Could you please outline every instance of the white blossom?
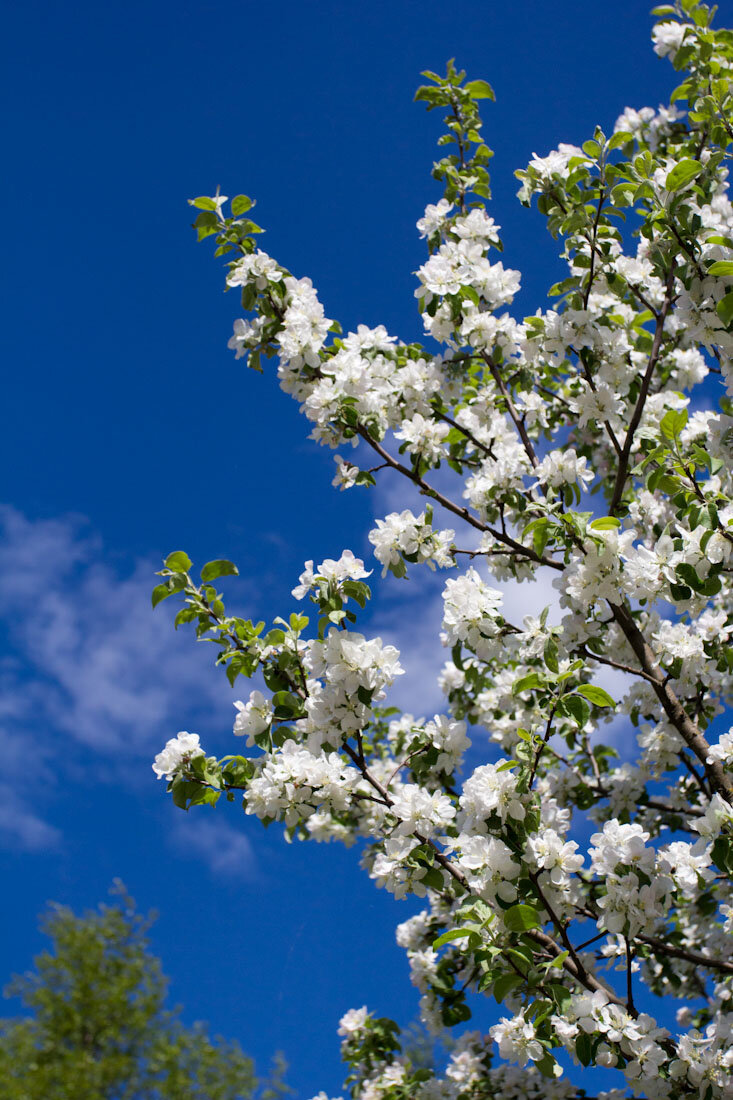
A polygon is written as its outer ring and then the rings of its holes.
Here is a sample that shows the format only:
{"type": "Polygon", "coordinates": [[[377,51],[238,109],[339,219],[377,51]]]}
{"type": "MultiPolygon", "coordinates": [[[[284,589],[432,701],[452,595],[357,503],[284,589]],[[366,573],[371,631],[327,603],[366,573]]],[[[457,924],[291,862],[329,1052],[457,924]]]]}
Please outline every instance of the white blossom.
{"type": "Polygon", "coordinates": [[[163,750],[156,756],[152,766],[158,779],[164,777],[171,780],[175,775],[188,760],[204,754],[199,742],[199,735],[183,731],[178,733],[176,737],[168,740],[163,750]]]}

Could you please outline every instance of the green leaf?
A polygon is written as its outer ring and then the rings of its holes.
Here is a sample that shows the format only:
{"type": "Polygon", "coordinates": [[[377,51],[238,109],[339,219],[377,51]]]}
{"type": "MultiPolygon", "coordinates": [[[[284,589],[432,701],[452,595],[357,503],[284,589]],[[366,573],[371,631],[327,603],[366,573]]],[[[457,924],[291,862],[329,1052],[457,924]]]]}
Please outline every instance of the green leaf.
{"type": "Polygon", "coordinates": [[[205,584],[220,577],[231,575],[238,575],[238,568],[230,561],[223,559],[219,559],[207,563],[202,567],[201,574],[201,579],[205,584]]]}
{"type": "Polygon", "coordinates": [[[708,274],[718,276],[733,276],[733,261],[715,261],[708,269],[708,274]]]}
{"type": "Polygon", "coordinates": [[[433,942],[432,949],[435,950],[447,943],[459,939],[466,938],[477,933],[472,929],[458,929],[453,929],[444,933],[433,942]]]}
{"type": "Polygon", "coordinates": [[[567,712],[581,729],[584,727],[590,716],[590,706],[586,700],[575,694],[569,694],[561,699],[559,708],[567,712]]]}
{"type": "Polygon", "coordinates": [[[690,563],[684,562],[680,562],[676,568],[676,574],[680,581],[695,591],[701,592],[704,583],[698,575],[695,569],[690,563]]]}
{"type": "Polygon", "coordinates": [[[272,701],[275,717],[279,719],[289,719],[294,716],[299,716],[302,712],[302,700],[292,692],[284,690],[273,693],[272,701]]]}
{"type": "Polygon", "coordinates": [[[604,516],[593,520],[590,524],[590,528],[594,530],[610,530],[621,526],[619,519],[611,516],[604,516]]]}
{"type": "Polygon", "coordinates": [[[712,847],[712,857],[713,861],[718,868],[726,873],[733,870],[733,842],[730,837],[720,836],[715,841],[712,847]]]}
{"type": "Polygon", "coordinates": [[[666,412],[660,423],[660,428],[663,435],[670,440],[676,439],[687,423],[689,416],[686,409],[674,410],[671,409],[666,412]]]}
{"type": "Polygon", "coordinates": [[[733,318],[733,291],[729,291],[717,304],[716,311],[724,325],[729,326],[733,318]]]}
{"type": "Polygon", "coordinates": [[[670,102],[673,103],[680,99],[689,99],[691,93],[695,91],[695,86],[693,82],[686,80],[673,91],[670,96],[670,102]]]}
{"type": "Polygon", "coordinates": [[[688,158],[681,161],[668,173],[665,186],[670,191],[675,191],[679,190],[699,174],[703,169],[703,165],[697,161],[688,158]]]}
{"type": "Polygon", "coordinates": [[[532,672],[516,681],[513,685],[512,690],[512,695],[517,695],[524,691],[545,687],[544,683],[536,672],[532,672]]]}
{"type": "Polygon", "coordinates": [[[414,101],[427,101],[429,110],[438,105],[446,102],[446,96],[442,89],[429,86],[422,86],[417,89],[414,97],[414,101]]]}
{"type": "Polygon", "coordinates": [[[539,915],[536,909],[532,906],[524,904],[519,904],[513,906],[503,914],[504,923],[509,930],[515,932],[520,932],[529,930],[540,926],[540,922],[539,915]]]}
{"type": "Polygon", "coordinates": [[[468,1005],[461,1001],[452,1004],[444,1003],[441,1012],[441,1017],[446,1026],[451,1027],[464,1022],[471,1018],[471,1011],[468,1005]]]}
{"type": "Polygon", "coordinates": [[[253,202],[247,195],[238,195],[231,201],[231,208],[233,216],[238,216],[248,211],[253,206],[253,202]]]}
{"type": "Polygon", "coordinates": [[[620,147],[633,141],[634,139],[632,134],[624,131],[618,131],[611,136],[608,145],[608,150],[612,151],[620,147]]]}
{"type": "Polygon", "coordinates": [[[493,994],[497,1002],[501,1003],[509,992],[524,984],[522,977],[515,973],[508,973],[500,976],[493,984],[493,994]]]}
{"type": "Polygon", "coordinates": [[[550,982],[548,986],[554,1000],[562,1012],[572,996],[568,989],[560,983],[550,982]]]}
{"type": "Polygon", "coordinates": [[[436,868],[432,867],[422,868],[421,879],[422,883],[428,887],[439,891],[443,890],[445,884],[443,874],[436,868]]]}
{"type": "Polygon", "coordinates": [[[165,567],[174,572],[188,573],[192,565],[191,560],[185,552],[181,551],[177,551],[172,553],[165,559],[165,567]]]}
{"type": "Polygon", "coordinates": [[[544,649],[544,660],[547,667],[554,673],[558,673],[559,669],[558,656],[558,648],[557,643],[553,637],[550,637],[546,643],[544,649]]]}
{"type": "Polygon", "coordinates": [[[592,1056],[592,1036],[584,1032],[580,1032],[576,1038],[575,1049],[577,1056],[583,1066],[589,1066],[592,1056]]]}
{"type": "Polygon", "coordinates": [[[576,689],[576,693],[581,695],[597,707],[616,707],[616,703],[610,695],[603,689],[595,685],[581,685],[576,689]]]}
{"type": "Polygon", "coordinates": [[[468,92],[472,99],[486,99],[495,100],[495,95],[493,90],[486,80],[478,79],[467,82],[464,86],[464,90],[468,92]]]}
{"type": "Polygon", "coordinates": [[[534,1063],[535,1068],[545,1077],[551,1080],[556,1080],[555,1070],[556,1062],[550,1052],[545,1052],[542,1058],[534,1063]]]}
{"type": "Polygon", "coordinates": [[[204,211],[211,211],[215,212],[217,209],[217,203],[213,198],[202,196],[188,200],[189,205],[204,211]]]}
{"type": "Polygon", "coordinates": [[[167,583],[162,583],[155,586],[152,592],[152,604],[153,608],[157,606],[157,604],[172,594],[175,589],[170,587],[167,583]]]}

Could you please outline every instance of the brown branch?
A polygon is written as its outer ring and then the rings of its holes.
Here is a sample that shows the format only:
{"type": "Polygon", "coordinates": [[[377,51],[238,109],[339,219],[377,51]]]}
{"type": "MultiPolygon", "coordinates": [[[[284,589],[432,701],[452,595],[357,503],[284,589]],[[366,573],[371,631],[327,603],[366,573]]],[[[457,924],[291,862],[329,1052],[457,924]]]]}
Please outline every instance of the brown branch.
{"type": "Polygon", "coordinates": [[[592,236],[586,238],[591,248],[591,254],[588,281],[583,300],[584,309],[587,310],[591,291],[595,275],[595,262],[597,251],[597,237],[602,207],[605,199],[605,191],[602,183],[592,229],[592,236]]]}
{"type": "MultiPolygon", "coordinates": [[[[602,991],[611,1003],[626,1007],[625,1001],[618,997],[602,982],[583,968],[579,969],[569,956],[563,960],[563,968],[582,985],[591,992],[602,991]]],[[[551,953],[557,957],[565,952],[548,934],[536,929],[523,933],[551,953]]]]}
{"type": "Polygon", "coordinates": [[[686,744],[701,763],[712,789],[718,792],[728,802],[733,804],[733,784],[719,760],[708,763],[710,746],[695,723],[691,720],[656,660],[655,654],[646,641],[630,610],[623,605],[610,603],[610,610],[634,652],[641,667],[650,679],[654,691],[668,717],[686,744]]]}
{"type": "Polygon", "coordinates": [[[550,711],[547,721],[544,737],[542,742],[537,749],[530,772],[528,788],[530,792],[532,789],[540,759],[544,750],[548,743],[552,732],[552,723],[555,713],[555,706],[553,706],[550,711]]]}
{"type": "Polygon", "coordinates": [[[533,468],[537,467],[539,463],[534,447],[523,422],[517,411],[507,387],[501,375],[498,367],[488,355],[483,352],[482,357],[486,363],[493,379],[503,398],[510,416],[520,437],[521,441],[533,468]]]}
{"type": "Polygon", "coordinates": [[[582,645],[577,648],[577,652],[582,656],[618,670],[643,678],[650,682],[654,682],[653,677],[641,669],[632,666],[617,662],[609,658],[591,651],[587,649],[585,645],[582,645]]]}
{"type": "MultiPolygon", "coordinates": [[[[575,953],[564,929],[563,937],[568,955],[563,961],[563,968],[582,985],[591,992],[601,990],[611,1002],[625,1007],[625,1002],[616,996],[611,989],[597,979],[585,969],[575,953]]],[[[421,843],[430,847],[436,861],[461,887],[467,894],[473,894],[465,876],[441,851],[435,842],[415,831],[414,836],[421,843]]],[[[343,749],[359,770],[364,778],[378,793],[387,805],[391,806],[393,802],[387,790],[369,771],[365,763],[348,743],[344,743],[343,749]]],[[[536,929],[525,933],[533,940],[556,957],[565,954],[563,950],[548,934],[536,929]]],[[[556,923],[558,918],[552,914],[552,910],[543,902],[556,923]]]]}
{"type": "Polygon", "coordinates": [[[391,456],[387,450],[361,425],[355,429],[361,438],[378,453],[387,464],[417,485],[427,496],[435,500],[446,509],[478,530],[488,533],[498,541],[503,543],[515,552],[539,564],[545,565],[560,571],[565,568],[562,564],[537,553],[533,549],[523,545],[505,532],[495,530],[472,514],[467,508],[458,505],[428,484],[422,477],[391,456]]]}
{"type": "Polygon", "coordinates": [[[733,962],[714,958],[698,952],[675,946],[657,938],[640,934],[636,938],[654,949],[671,957],[681,959],[697,965],[720,971],[729,974],[733,974],[733,962]]]}
{"type": "Polygon", "coordinates": [[[467,428],[461,425],[445,413],[434,409],[434,414],[439,418],[461,433],[474,444],[475,447],[490,457],[494,458],[490,447],[480,442],[472,432],[467,428]]]}
{"type": "Polygon", "coordinates": [[[655,332],[646,370],[643,377],[635,406],[631,417],[620,457],[609,510],[609,514],[613,515],[620,503],[624,492],[630,457],[637,429],[641,420],[652,379],[660,354],[664,330],[664,324],[672,305],[674,280],[677,262],[673,260],[667,277],[665,295],[662,307],[656,317],[655,332]]]}

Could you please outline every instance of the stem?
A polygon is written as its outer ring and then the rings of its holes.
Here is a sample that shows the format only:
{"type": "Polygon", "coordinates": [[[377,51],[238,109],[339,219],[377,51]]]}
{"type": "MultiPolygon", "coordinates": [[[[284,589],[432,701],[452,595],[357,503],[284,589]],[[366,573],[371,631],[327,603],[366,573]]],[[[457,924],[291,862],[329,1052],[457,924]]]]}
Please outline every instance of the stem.
{"type": "Polygon", "coordinates": [[[676,259],[671,265],[667,278],[664,302],[656,317],[655,331],[649,359],[621,452],[609,510],[609,514],[613,515],[620,503],[624,492],[630,457],[636,431],[640,423],[654,372],[659,358],[663,337],[664,324],[672,304],[674,280],[676,265],[676,259]]]}
{"type": "Polygon", "coordinates": [[[529,789],[531,792],[541,756],[551,736],[552,730],[552,722],[554,718],[556,708],[553,704],[547,720],[545,734],[542,742],[536,752],[532,766],[529,779],[529,789]]]}
{"type": "MultiPolygon", "coordinates": [[[[587,310],[591,291],[595,275],[595,263],[597,251],[597,237],[602,207],[605,199],[605,191],[603,185],[601,185],[598,202],[592,229],[592,236],[587,239],[591,250],[591,254],[588,281],[584,296],[584,309],[587,310]]],[[[601,168],[602,176],[603,179],[603,168],[601,168]]]]}
{"type": "Polygon", "coordinates": [[[422,477],[392,457],[380,443],[372,437],[364,427],[359,426],[356,430],[360,437],[379,454],[387,464],[420,487],[424,494],[439,502],[444,508],[465,521],[478,530],[488,533],[498,541],[503,543],[515,552],[540,564],[545,565],[560,571],[565,568],[562,564],[535,552],[533,548],[527,547],[515,540],[505,532],[495,530],[476,517],[466,508],[459,506],[427,483],[422,477]]]}
{"type": "Polygon", "coordinates": [[[441,411],[433,410],[436,417],[448,424],[461,433],[474,444],[474,446],[488,456],[493,457],[490,447],[480,442],[472,432],[467,428],[461,425],[445,413],[441,411]]]}
{"type": "Polygon", "coordinates": [[[578,646],[577,652],[584,657],[613,668],[644,679],[653,683],[654,681],[653,677],[641,669],[621,663],[587,649],[585,645],[578,646]]]}
{"type": "Polygon", "coordinates": [[[643,636],[629,609],[621,605],[609,604],[614,617],[632,648],[643,670],[648,676],[655,692],[665,712],[687,745],[702,764],[711,789],[718,792],[728,802],[733,804],[733,784],[719,760],[708,764],[709,745],[697,726],[689,717],[656,661],[656,657],[643,636]]]}
{"type": "MultiPolygon", "coordinates": [[[[559,930],[569,956],[563,960],[563,968],[582,985],[591,992],[601,990],[611,1002],[625,1007],[625,1002],[616,996],[611,989],[588,972],[577,957],[564,929],[544,899],[541,899],[559,930]]],[[[438,864],[456,881],[467,894],[471,895],[472,891],[463,873],[453,865],[433,841],[419,833],[415,832],[414,836],[421,843],[430,847],[438,864]]],[[[365,763],[348,743],[344,743],[343,750],[356,765],[364,778],[378,793],[386,805],[393,806],[393,801],[385,787],[370,773],[365,763]]],[[[546,933],[535,929],[525,934],[556,957],[563,954],[563,949],[546,933]]],[[[541,890],[537,887],[541,898],[541,890]]]]}
{"type": "Polygon", "coordinates": [[[530,439],[523,421],[519,415],[504,381],[497,366],[487,354],[482,355],[488,367],[492,377],[504,400],[510,417],[514,424],[533,468],[537,467],[539,463],[534,447],[530,439]]]}
{"type": "Polygon", "coordinates": [[[634,1005],[633,992],[633,975],[632,968],[633,956],[628,939],[625,935],[624,940],[626,952],[627,999],[627,1007],[630,1014],[635,1016],[636,1012],[634,1005]]]}
{"type": "Polygon", "coordinates": [[[657,938],[640,934],[636,938],[650,946],[655,950],[674,958],[678,958],[700,966],[706,967],[729,974],[733,974],[733,962],[714,958],[697,952],[675,946],[657,938]]]}

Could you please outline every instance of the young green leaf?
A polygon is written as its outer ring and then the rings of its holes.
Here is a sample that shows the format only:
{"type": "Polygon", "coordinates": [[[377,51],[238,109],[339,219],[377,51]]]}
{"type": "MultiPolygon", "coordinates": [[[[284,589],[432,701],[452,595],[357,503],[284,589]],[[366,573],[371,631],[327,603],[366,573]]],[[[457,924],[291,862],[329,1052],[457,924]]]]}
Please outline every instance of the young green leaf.
{"type": "Polygon", "coordinates": [[[228,560],[220,559],[206,563],[202,568],[201,573],[201,579],[205,584],[220,577],[231,575],[239,575],[238,567],[228,560]]]}
{"type": "Polygon", "coordinates": [[[733,320],[733,290],[727,293],[717,304],[716,311],[724,325],[729,326],[733,320]]]}
{"type": "Polygon", "coordinates": [[[733,277],[733,261],[715,261],[708,269],[708,274],[716,276],[733,277]]]}
{"type": "Polygon", "coordinates": [[[597,707],[616,707],[616,703],[612,697],[603,689],[595,685],[581,685],[576,689],[576,693],[581,695],[597,707]]]}
{"type": "Polygon", "coordinates": [[[666,189],[673,192],[680,189],[697,176],[703,169],[703,165],[696,160],[688,159],[684,159],[677,164],[668,174],[666,178],[666,189]]]}
{"type": "Polygon", "coordinates": [[[477,79],[468,82],[464,85],[464,89],[468,92],[472,99],[486,99],[495,100],[495,94],[490,84],[486,81],[482,79],[477,79]]]}
{"type": "Polygon", "coordinates": [[[519,904],[513,906],[503,914],[504,922],[508,930],[515,932],[520,932],[529,930],[540,926],[540,919],[537,910],[532,906],[525,904],[519,904]]]}
{"type": "Polygon", "coordinates": [[[232,214],[236,217],[248,211],[253,206],[253,202],[247,195],[238,195],[232,200],[231,205],[232,214]]]}
{"type": "Polygon", "coordinates": [[[184,551],[177,551],[172,553],[165,559],[165,567],[174,572],[187,573],[192,566],[192,561],[184,551]]]}

